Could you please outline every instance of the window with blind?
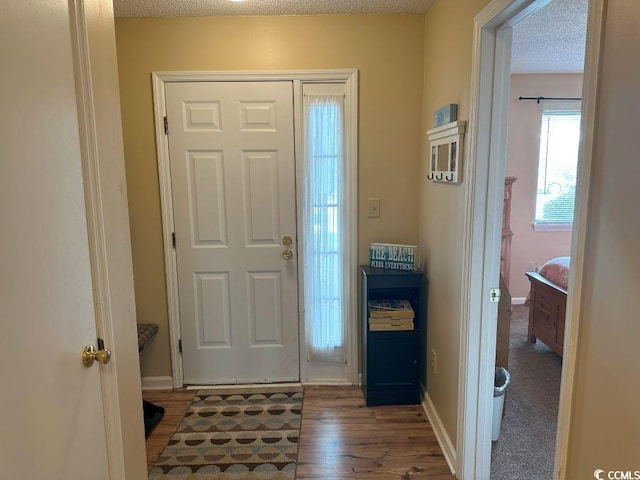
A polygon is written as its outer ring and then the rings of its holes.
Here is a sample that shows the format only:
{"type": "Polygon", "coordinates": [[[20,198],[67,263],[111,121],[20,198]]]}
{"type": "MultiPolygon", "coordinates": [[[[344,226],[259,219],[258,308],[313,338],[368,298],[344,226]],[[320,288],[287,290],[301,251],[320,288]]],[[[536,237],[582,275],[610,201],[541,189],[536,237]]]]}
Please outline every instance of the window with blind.
{"type": "Polygon", "coordinates": [[[553,229],[571,229],[573,223],[578,155],[581,117],[580,102],[570,101],[545,103],[541,124],[535,219],[534,227],[538,230],[553,229]]]}

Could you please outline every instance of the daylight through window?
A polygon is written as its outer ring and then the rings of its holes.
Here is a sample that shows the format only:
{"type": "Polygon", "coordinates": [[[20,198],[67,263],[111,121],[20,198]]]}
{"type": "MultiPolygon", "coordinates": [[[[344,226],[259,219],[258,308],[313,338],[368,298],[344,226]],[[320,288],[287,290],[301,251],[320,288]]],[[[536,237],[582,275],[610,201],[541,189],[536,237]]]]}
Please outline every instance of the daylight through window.
{"type": "Polygon", "coordinates": [[[345,362],[344,328],[345,302],[343,295],[345,288],[344,262],[345,250],[345,240],[343,234],[344,202],[344,135],[343,131],[344,95],[305,95],[304,109],[306,162],[304,228],[305,236],[304,253],[305,313],[308,328],[309,356],[311,360],[338,362],[345,362]]]}
{"type": "Polygon", "coordinates": [[[545,104],[541,123],[535,225],[565,225],[570,227],[573,222],[578,154],[580,135],[580,121],[581,117],[580,102],[565,102],[555,104],[545,104]]]}

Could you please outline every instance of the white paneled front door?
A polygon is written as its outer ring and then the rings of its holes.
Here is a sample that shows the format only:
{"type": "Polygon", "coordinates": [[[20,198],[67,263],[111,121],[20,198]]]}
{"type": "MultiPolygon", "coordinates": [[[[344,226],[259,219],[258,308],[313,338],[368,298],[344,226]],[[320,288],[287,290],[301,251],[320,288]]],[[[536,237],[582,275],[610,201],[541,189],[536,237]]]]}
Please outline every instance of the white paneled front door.
{"type": "Polygon", "coordinates": [[[296,218],[292,82],[201,82],[167,83],[166,88],[166,104],[169,129],[169,148],[176,244],[184,383],[191,384],[257,383],[262,382],[295,381],[299,380],[298,289],[296,251],[296,218]],[[284,252],[292,249],[293,257],[286,260],[284,252]],[[288,246],[286,237],[290,237],[292,245],[288,246]]]}

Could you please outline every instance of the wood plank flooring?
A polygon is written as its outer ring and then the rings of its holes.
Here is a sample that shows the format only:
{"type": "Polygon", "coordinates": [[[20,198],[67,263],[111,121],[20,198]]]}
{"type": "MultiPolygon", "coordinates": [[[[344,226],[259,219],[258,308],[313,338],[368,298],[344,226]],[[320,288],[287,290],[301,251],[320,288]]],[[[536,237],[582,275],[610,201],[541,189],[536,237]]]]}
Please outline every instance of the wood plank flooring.
{"type": "Polygon", "coordinates": [[[161,421],[154,429],[149,437],[146,441],[147,463],[147,470],[150,470],[164,448],[165,448],[173,434],[177,429],[183,417],[196,394],[196,391],[188,391],[184,389],[169,391],[143,391],[143,399],[165,408],[165,414],[161,421]]]}
{"type": "MultiPolygon", "coordinates": [[[[361,390],[357,387],[314,386],[305,388],[296,480],[374,480],[411,479],[456,480],[451,474],[437,441],[420,405],[404,406],[365,407],[361,390]]],[[[147,451],[148,469],[152,466],[175,430],[194,396],[194,391],[177,390],[172,392],[160,392],[148,391],[143,393],[144,399],[165,407],[166,415],[147,440],[147,451]]]]}

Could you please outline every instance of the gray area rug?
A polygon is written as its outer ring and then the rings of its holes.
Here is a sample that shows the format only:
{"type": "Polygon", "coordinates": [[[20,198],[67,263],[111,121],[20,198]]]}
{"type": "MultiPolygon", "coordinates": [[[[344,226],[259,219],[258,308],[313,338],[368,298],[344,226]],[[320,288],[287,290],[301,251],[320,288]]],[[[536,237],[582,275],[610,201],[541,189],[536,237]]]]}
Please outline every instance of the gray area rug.
{"type": "Polygon", "coordinates": [[[505,406],[506,410],[502,425],[500,436],[493,444],[492,453],[491,480],[548,480],[553,478],[554,454],[561,372],[561,358],[539,341],[533,345],[526,342],[528,317],[528,306],[513,306],[511,325],[509,363],[509,371],[511,375],[511,383],[508,388],[505,406]]]}
{"type": "Polygon", "coordinates": [[[193,480],[278,480],[293,479],[295,474],[300,428],[303,392],[300,387],[288,388],[275,386],[240,390],[236,389],[222,390],[202,390],[198,392],[175,433],[149,473],[148,479],[193,480]]]}

